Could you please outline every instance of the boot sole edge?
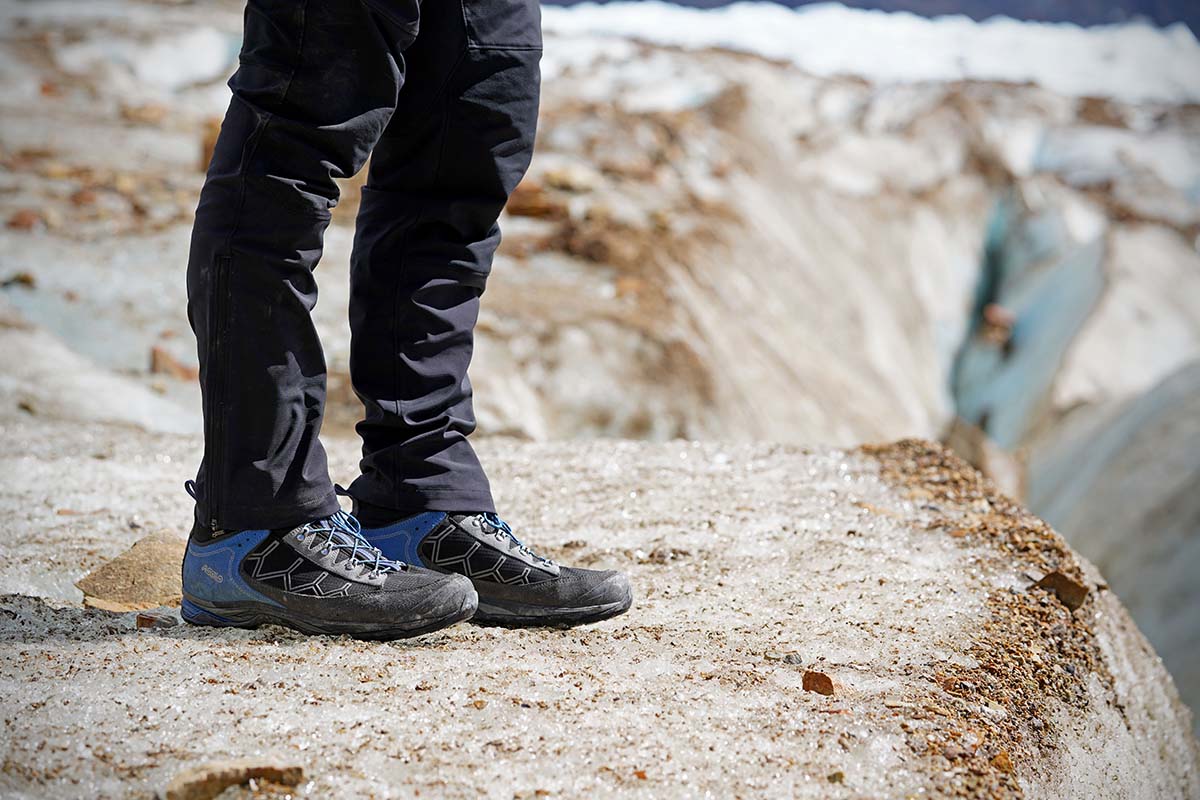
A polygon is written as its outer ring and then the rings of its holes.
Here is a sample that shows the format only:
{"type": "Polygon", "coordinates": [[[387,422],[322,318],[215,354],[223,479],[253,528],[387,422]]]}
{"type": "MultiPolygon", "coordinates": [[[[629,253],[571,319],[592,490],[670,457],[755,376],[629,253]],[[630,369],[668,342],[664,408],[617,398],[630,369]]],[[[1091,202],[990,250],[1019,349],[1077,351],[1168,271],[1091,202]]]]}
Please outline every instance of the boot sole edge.
{"type": "Polygon", "coordinates": [[[287,613],[285,609],[256,604],[225,607],[206,605],[184,595],[180,615],[186,623],[202,627],[227,627],[253,629],[268,624],[280,625],[310,635],[326,635],[331,636],[348,635],[358,639],[381,640],[408,638],[436,631],[472,618],[476,611],[477,597],[467,596],[459,608],[440,616],[424,618],[404,623],[366,623],[322,621],[287,613]]]}
{"type": "Polygon", "coordinates": [[[499,601],[481,601],[471,623],[482,626],[509,627],[568,627],[601,621],[627,612],[632,606],[632,594],[608,603],[582,607],[545,607],[499,601]]]}

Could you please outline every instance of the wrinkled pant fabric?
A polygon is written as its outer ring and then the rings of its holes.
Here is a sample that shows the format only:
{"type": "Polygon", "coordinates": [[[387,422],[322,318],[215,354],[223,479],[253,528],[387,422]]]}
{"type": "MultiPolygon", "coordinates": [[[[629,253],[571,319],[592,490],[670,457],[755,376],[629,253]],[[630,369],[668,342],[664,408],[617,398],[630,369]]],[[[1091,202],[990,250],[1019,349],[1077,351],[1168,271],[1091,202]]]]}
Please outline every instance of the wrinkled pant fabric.
{"type": "Polygon", "coordinates": [[[500,237],[497,216],[530,162],[537,116],[541,32],[536,0],[249,0],[239,68],[229,83],[234,95],[221,129],[196,215],[187,273],[189,318],[197,339],[204,410],[205,452],[196,480],[197,524],[222,529],[283,528],[333,513],[338,507],[319,435],[326,397],[326,365],[310,314],[318,297],[314,274],[338,192],[334,179],[352,176],[371,158],[351,255],[351,379],[366,412],[357,429],[363,441],[361,473],[349,490],[363,504],[404,514],[423,510],[494,511],[488,480],[467,438],[475,426],[467,372],[480,300],[500,237]]]}

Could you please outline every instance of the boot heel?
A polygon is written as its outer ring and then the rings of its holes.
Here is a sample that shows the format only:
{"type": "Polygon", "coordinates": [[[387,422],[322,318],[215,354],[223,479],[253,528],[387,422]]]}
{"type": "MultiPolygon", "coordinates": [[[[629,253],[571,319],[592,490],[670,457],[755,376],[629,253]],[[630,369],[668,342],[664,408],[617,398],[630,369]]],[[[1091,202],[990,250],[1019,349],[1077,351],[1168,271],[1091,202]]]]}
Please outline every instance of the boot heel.
{"type": "Polygon", "coordinates": [[[184,621],[194,625],[218,627],[238,627],[239,623],[206,610],[185,598],[181,605],[181,616],[184,621]]]}

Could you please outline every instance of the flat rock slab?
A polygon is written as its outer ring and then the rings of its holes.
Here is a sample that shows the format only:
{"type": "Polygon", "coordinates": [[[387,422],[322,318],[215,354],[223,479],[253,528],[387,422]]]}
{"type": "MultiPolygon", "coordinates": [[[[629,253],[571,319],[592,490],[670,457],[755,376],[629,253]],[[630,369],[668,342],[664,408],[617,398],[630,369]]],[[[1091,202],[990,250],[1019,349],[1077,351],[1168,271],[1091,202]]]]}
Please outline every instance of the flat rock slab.
{"type": "MultiPolygon", "coordinates": [[[[10,521],[0,532],[0,591],[40,595],[0,597],[0,795],[154,797],[187,768],[218,759],[261,759],[304,767],[293,796],[575,797],[617,793],[648,797],[761,795],[824,798],[938,796],[1161,798],[1197,796],[1197,754],[1189,720],[1164,669],[1101,580],[1046,526],[991,490],[973,471],[938,448],[915,441],[856,452],[779,446],[616,442],[533,444],[493,439],[478,442],[503,510],[523,538],[566,564],[627,569],[635,586],[635,606],[624,617],[570,630],[510,630],[466,625],[396,644],[304,636],[276,627],[248,631],[137,624],[136,613],[116,615],[82,607],[52,575],[99,565],[127,550],[144,530],[187,530],[191,502],[178,487],[199,460],[196,438],[96,425],[69,448],[70,426],[0,416],[0,433],[13,445],[0,455],[0,501],[10,521]],[[1089,591],[1075,610],[1029,580],[1057,570],[1089,591]],[[805,673],[825,675],[834,694],[805,690],[805,673]],[[64,505],[84,513],[65,518],[55,512],[64,505]],[[126,524],[136,508],[142,529],[126,524]]],[[[333,476],[343,482],[354,475],[356,442],[330,440],[333,476]]]]}
{"type": "Polygon", "coordinates": [[[139,540],[128,550],[77,581],[76,586],[84,593],[84,606],[115,612],[141,610],[164,606],[179,606],[182,596],[180,567],[187,540],[177,534],[157,533],[139,540]]]}
{"type": "Polygon", "coordinates": [[[282,787],[294,787],[304,779],[304,769],[296,765],[283,765],[267,761],[247,759],[209,762],[187,768],[175,777],[167,787],[164,796],[165,800],[213,800],[227,788],[260,781],[282,787]]]}

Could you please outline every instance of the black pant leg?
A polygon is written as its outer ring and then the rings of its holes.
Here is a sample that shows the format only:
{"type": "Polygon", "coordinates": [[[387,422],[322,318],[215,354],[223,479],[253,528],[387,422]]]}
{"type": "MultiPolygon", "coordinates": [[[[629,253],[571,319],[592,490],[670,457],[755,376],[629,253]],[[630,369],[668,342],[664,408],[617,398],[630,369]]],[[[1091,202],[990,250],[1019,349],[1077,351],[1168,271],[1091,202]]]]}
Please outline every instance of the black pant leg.
{"type": "Polygon", "coordinates": [[[367,412],[358,429],[363,441],[362,475],[349,490],[364,506],[404,513],[423,510],[494,511],[488,480],[467,438],[475,427],[468,370],[480,300],[500,237],[496,218],[530,163],[537,120],[541,53],[540,13],[537,0],[442,0],[424,5],[420,33],[406,55],[409,79],[399,96],[397,111],[374,152],[357,224],[351,276],[352,380],[367,412]]]}
{"type": "Polygon", "coordinates": [[[319,438],[325,399],[325,362],[310,316],[317,290],[312,272],[321,256],[323,235],[339,193],[333,180],[358,171],[392,116],[402,78],[402,52],[416,33],[418,0],[344,0],[249,0],[239,69],[229,83],[234,95],[221,130],[197,212],[188,267],[189,318],[197,337],[205,420],[205,454],[197,478],[197,518],[203,524],[226,529],[286,527],[332,513],[337,505],[319,438]]]}

